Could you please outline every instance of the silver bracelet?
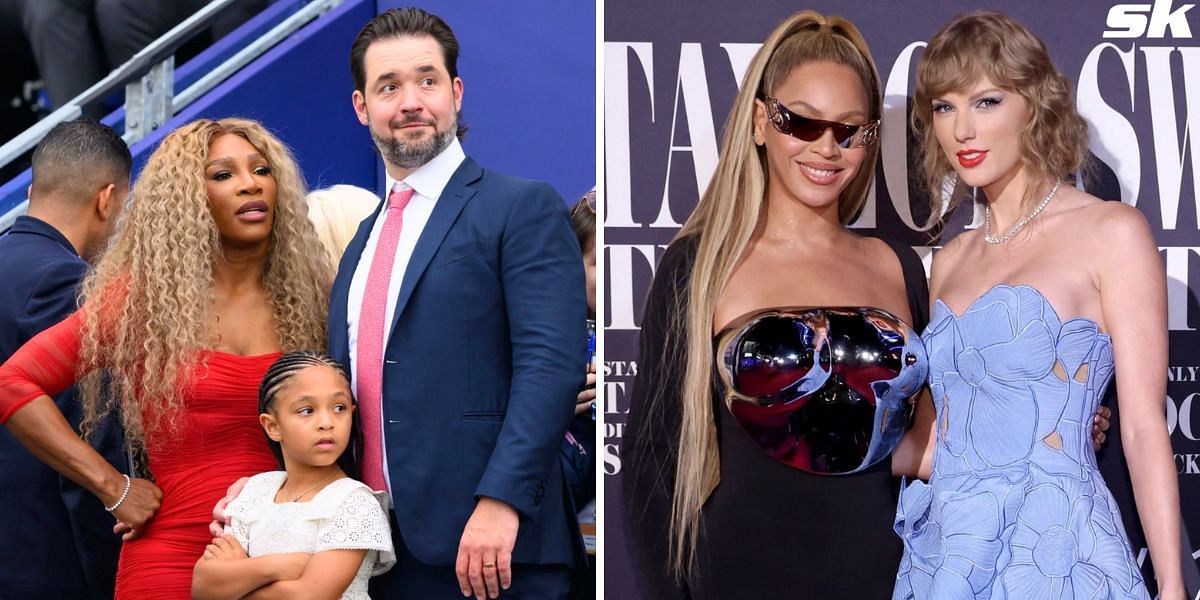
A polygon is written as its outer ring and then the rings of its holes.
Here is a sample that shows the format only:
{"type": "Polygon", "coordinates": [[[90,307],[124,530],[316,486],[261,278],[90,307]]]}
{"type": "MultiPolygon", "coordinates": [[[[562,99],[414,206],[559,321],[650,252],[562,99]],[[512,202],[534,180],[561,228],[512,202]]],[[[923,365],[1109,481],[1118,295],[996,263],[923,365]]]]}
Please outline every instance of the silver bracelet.
{"type": "Polygon", "coordinates": [[[123,492],[118,500],[111,507],[107,506],[104,507],[107,512],[111,513],[117,509],[125,500],[131,488],[131,480],[130,476],[126,474],[122,474],[126,480],[126,485],[123,492]]]}

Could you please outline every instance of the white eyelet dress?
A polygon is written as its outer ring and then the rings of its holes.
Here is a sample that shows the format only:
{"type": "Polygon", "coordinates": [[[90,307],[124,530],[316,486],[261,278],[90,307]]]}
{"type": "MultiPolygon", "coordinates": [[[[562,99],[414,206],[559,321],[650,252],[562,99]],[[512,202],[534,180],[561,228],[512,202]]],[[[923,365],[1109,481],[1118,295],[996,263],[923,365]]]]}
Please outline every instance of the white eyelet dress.
{"type": "Polygon", "coordinates": [[[225,532],[235,536],[251,558],[270,554],[300,552],[312,554],[326,550],[353,549],[369,550],[350,585],[340,598],[344,600],[369,600],[367,588],[369,578],[389,570],[395,562],[390,529],[386,511],[386,496],[377,497],[364,483],[345,477],[329,484],[308,502],[274,502],[274,498],[286,478],[285,471],[260,473],[250,479],[242,492],[227,508],[229,522],[225,532]]]}

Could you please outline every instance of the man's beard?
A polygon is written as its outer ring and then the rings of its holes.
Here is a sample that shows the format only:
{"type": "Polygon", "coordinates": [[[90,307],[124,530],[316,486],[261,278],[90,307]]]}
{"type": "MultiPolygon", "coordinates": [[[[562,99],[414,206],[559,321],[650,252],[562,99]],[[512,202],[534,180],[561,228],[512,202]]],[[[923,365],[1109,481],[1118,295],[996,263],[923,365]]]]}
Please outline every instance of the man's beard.
{"type": "MultiPolygon", "coordinates": [[[[457,115],[445,130],[437,130],[433,136],[427,140],[419,140],[403,141],[391,136],[381,137],[371,126],[372,122],[368,114],[368,128],[379,152],[388,163],[404,169],[415,169],[427,163],[448,147],[456,135],[458,119],[457,115]]],[[[429,120],[412,118],[393,124],[393,127],[400,127],[412,123],[434,124],[429,120]]]]}

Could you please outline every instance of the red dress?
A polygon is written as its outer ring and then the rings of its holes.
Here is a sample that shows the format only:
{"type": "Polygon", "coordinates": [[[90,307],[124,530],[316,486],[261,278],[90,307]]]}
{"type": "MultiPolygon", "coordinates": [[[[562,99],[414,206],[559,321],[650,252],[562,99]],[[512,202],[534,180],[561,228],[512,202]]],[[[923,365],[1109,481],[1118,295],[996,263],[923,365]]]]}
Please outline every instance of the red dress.
{"type": "MultiPolygon", "coordinates": [[[[211,537],[208,531],[212,508],[222,498],[229,485],[241,477],[279,469],[258,421],[257,390],[263,374],[281,354],[242,356],[207,350],[200,352],[207,364],[193,367],[185,389],[184,408],[177,433],[169,439],[156,439],[150,433],[148,457],[150,469],[163,493],[161,507],[139,539],[123,544],[118,569],[115,595],[118,600],[190,598],[192,570],[211,537]]],[[[53,395],[75,383],[74,365],[78,362],[82,316],[81,310],[59,324],[34,337],[0,368],[0,423],[5,422],[19,408],[42,394],[53,395]]]]}

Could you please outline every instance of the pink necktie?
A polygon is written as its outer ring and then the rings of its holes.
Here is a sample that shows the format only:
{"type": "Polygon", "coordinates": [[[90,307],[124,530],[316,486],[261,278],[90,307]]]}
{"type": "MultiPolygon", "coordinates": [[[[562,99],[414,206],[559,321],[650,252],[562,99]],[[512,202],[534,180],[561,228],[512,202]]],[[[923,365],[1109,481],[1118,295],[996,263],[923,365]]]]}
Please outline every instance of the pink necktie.
{"type": "Polygon", "coordinates": [[[394,189],[388,197],[388,206],[383,226],[376,245],[367,280],[358,322],[356,361],[357,396],[364,441],[364,455],[361,463],[363,481],[374,490],[386,490],[382,453],[382,387],[385,322],[389,288],[395,255],[402,227],[404,209],[415,192],[411,189],[394,189]]]}

